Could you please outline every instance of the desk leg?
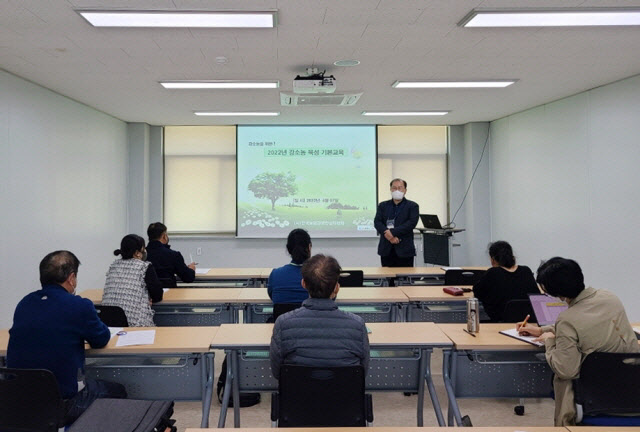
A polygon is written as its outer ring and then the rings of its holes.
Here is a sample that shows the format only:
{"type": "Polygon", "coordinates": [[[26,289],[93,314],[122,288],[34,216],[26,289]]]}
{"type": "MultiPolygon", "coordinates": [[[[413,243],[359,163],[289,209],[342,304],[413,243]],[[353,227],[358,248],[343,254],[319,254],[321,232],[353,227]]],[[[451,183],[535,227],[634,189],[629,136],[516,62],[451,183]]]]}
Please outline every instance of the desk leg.
{"type": "Polygon", "coordinates": [[[221,406],[219,419],[218,424],[218,428],[224,428],[225,426],[227,410],[229,405],[229,401],[231,396],[232,383],[234,379],[230,363],[229,363],[232,356],[233,351],[225,351],[226,356],[227,360],[227,369],[226,378],[222,401],[221,406]]]}
{"type": "Polygon", "coordinates": [[[423,351],[423,355],[425,358],[426,365],[424,377],[427,384],[431,399],[432,403],[437,419],[439,426],[444,427],[445,423],[440,404],[437,395],[433,381],[431,373],[431,356],[432,350],[428,349],[423,351]]]}
{"type": "Polygon", "coordinates": [[[462,423],[460,411],[455,397],[455,393],[451,377],[455,375],[455,352],[452,350],[443,350],[443,378],[448,398],[448,425],[452,427],[453,417],[455,417],[456,423],[459,427],[462,423]]]}
{"type": "Polygon", "coordinates": [[[244,306],[243,319],[244,323],[250,323],[252,322],[251,317],[249,312],[251,307],[252,307],[251,304],[245,304],[244,306]]]}
{"type": "MultiPolygon", "coordinates": [[[[419,379],[418,386],[417,416],[417,427],[423,427],[423,420],[424,398],[424,387],[425,379],[419,379]]],[[[426,375],[427,362],[426,359],[426,349],[422,349],[420,354],[419,369],[419,377],[425,377],[426,375]]]]}
{"type": "Polygon", "coordinates": [[[204,353],[201,359],[202,376],[205,377],[203,381],[205,384],[203,388],[202,399],[202,405],[203,412],[201,424],[201,428],[208,428],[209,422],[209,415],[212,403],[213,393],[213,383],[215,375],[214,372],[214,359],[215,353],[211,352],[209,353],[204,353]]]}
{"type": "Polygon", "coordinates": [[[231,361],[232,374],[234,378],[232,384],[232,390],[234,409],[234,427],[239,429],[240,425],[240,412],[239,389],[239,384],[238,380],[239,374],[239,364],[238,357],[239,353],[238,350],[233,350],[230,354],[229,358],[231,361]]]}

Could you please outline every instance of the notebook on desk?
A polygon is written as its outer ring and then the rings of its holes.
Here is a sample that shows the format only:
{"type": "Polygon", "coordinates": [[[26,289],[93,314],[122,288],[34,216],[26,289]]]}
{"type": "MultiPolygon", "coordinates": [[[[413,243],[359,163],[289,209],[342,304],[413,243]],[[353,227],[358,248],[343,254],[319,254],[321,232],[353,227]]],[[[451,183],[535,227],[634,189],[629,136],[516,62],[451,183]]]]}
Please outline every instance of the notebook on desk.
{"type": "Polygon", "coordinates": [[[539,326],[551,325],[555,323],[558,315],[563,311],[567,309],[568,305],[557,298],[544,294],[529,294],[529,297],[536,320],[539,326]]]}
{"type": "Polygon", "coordinates": [[[435,229],[442,230],[443,228],[441,224],[437,215],[425,214],[420,214],[420,217],[424,227],[428,229],[435,229]]]}

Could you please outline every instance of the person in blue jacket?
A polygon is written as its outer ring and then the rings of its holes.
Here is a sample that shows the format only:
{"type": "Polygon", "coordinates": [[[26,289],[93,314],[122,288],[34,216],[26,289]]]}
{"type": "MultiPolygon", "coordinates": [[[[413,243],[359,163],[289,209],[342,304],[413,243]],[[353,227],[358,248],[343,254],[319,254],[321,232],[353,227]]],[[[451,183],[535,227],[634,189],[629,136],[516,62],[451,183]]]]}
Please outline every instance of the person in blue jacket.
{"type": "Polygon", "coordinates": [[[397,178],[390,181],[391,200],[381,202],[378,206],[374,221],[375,228],[380,236],[378,248],[378,254],[381,258],[381,265],[385,267],[413,267],[416,253],[413,237],[413,231],[419,220],[419,208],[418,204],[405,198],[407,183],[403,179],[397,178]]]}
{"type": "Polygon", "coordinates": [[[307,231],[303,229],[294,229],[288,235],[286,247],[288,252],[292,259],[290,263],[278,268],[273,269],[269,277],[267,286],[268,294],[274,304],[274,320],[280,313],[293,309],[295,304],[298,306],[309,297],[307,290],[304,289],[301,283],[302,277],[301,272],[301,268],[303,264],[311,255],[312,242],[307,231]],[[292,305],[290,306],[279,306],[281,305],[292,305]]]}
{"type": "Polygon", "coordinates": [[[79,388],[78,378],[82,376],[85,358],[85,341],[93,348],[102,348],[110,341],[110,329],[101,321],[93,304],[90,300],[76,296],[77,275],[80,262],[74,254],[68,251],[61,250],[50,253],[40,262],[40,281],[43,289],[28,294],[20,301],[15,310],[7,352],[7,364],[8,368],[45,369],[51,371],[57,380],[61,395],[65,401],[65,425],[73,423],[96,398],[126,398],[126,391],[122,385],[99,380],[86,379],[82,382],[83,388],[79,388]]]}

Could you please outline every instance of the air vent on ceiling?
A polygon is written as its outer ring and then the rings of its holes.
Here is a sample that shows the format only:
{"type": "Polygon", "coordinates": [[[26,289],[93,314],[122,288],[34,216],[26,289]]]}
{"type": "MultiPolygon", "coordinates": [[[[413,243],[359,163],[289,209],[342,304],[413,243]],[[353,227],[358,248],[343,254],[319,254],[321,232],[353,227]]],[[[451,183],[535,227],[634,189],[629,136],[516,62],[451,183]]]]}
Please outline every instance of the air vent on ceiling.
{"type": "Polygon", "coordinates": [[[280,95],[281,106],[351,106],[355,105],[363,93],[335,94],[298,94],[281,92],[280,95]]]}

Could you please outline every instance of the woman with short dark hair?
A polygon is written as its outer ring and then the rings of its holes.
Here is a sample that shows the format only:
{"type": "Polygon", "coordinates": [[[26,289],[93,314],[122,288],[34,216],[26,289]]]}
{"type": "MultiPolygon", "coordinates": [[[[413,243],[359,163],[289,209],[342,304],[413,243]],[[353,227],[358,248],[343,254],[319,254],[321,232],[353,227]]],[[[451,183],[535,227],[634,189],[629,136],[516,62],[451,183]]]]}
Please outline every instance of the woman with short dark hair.
{"type": "Polygon", "coordinates": [[[526,266],[517,265],[511,245],[505,241],[498,241],[489,244],[488,252],[490,257],[491,267],[473,287],[474,295],[481,301],[485,311],[493,322],[502,322],[506,303],[515,299],[528,299],[528,294],[540,292],[530,268],[526,266]]]}
{"type": "Polygon", "coordinates": [[[151,263],[146,260],[145,240],[136,234],[129,234],[122,238],[120,249],[114,250],[114,255],[121,255],[121,259],[116,259],[110,266],[106,276],[106,280],[101,304],[107,306],[118,306],[124,310],[129,326],[134,327],[144,327],[155,326],[153,319],[154,312],[151,308],[151,303],[161,301],[163,296],[162,286],[151,263]]]}
{"type": "Polygon", "coordinates": [[[271,298],[274,304],[274,316],[276,319],[281,311],[290,310],[298,306],[309,297],[308,292],[302,287],[301,282],[302,278],[301,271],[302,264],[311,256],[311,249],[312,245],[310,237],[307,231],[303,229],[294,229],[288,235],[286,247],[288,252],[292,259],[290,263],[284,266],[274,269],[269,276],[267,288],[269,297],[271,298]],[[280,305],[291,305],[289,306],[278,306],[280,305]]]}

